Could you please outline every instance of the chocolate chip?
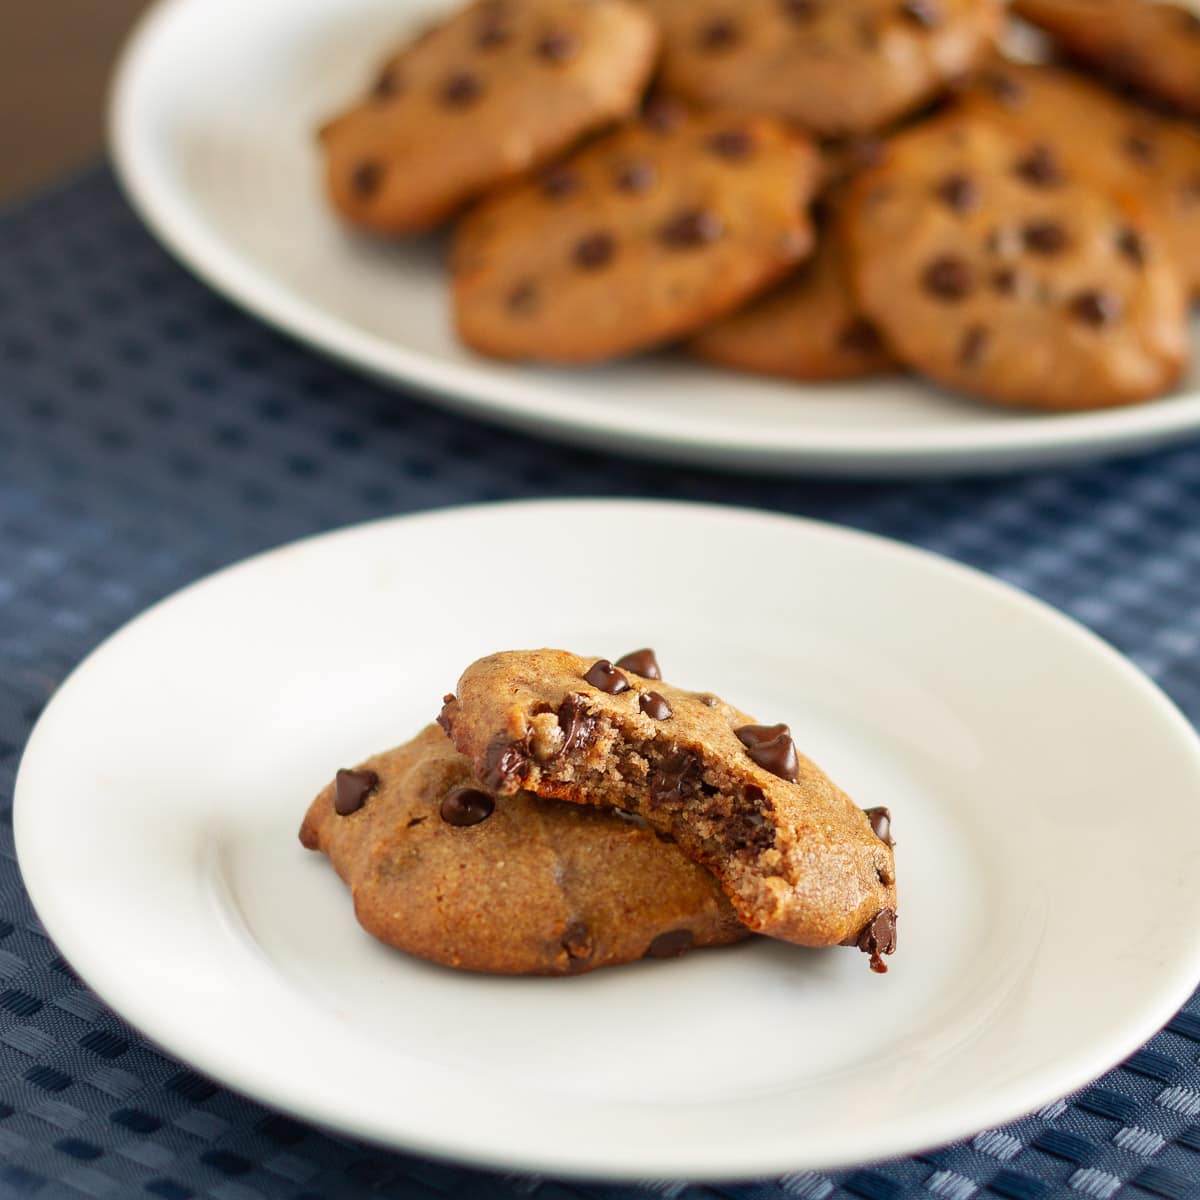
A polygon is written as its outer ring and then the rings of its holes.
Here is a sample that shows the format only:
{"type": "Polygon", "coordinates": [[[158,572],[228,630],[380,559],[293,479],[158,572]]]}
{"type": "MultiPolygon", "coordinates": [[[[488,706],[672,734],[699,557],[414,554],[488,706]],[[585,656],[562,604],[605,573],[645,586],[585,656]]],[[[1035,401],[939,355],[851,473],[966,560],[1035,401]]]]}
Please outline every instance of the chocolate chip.
{"type": "Polygon", "coordinates": [[[371,96],[376,99],[381,100],[389,99],[399,94],[403,88],[403,78],[398,64],[390,63],[382,70],[371,90],[371,96]]]}
{"type": "Polygon", "coordinates": [[[685,929],[679,929],[658,935],[651,943],[645,956],[661,959],[666,959],[678,957],[693,947],[694,943],[694,936],[691,930],[685,929]]]}
{"type": "Polygon", "coordinates": [[[624,676],[609,660],[601,659],[592,665],[583,677],[585,681],[599,690],[611,695],[618,695],[628,690],[630,686],[624,676]]]}
{"type": "Polygon", "coordinates": [[[570,195],[579,190],[581,183],[579,176],[573,171],[563,166],[557,166],[547,169],[540,177],[539,182],[542,193],[549,198],[557,200],[570,195]]]}
{"type": "Polygon", "coordinates": [[[471,106],[481,98],[483,91],[483,84],[478,76],[469,72],[459,72],[449,77],[443,84],[440,95],[443,105],[454,108],[463,108],[471,106]]]}
{"type": "Polygon", "coordinates": [[[992,93],[993,97],[1005,107],[1010,108],[1016,108],[1022,106],[1025,96],[1025,88],[1016,78],[999,73],[994,73],[984,77],[983,84],[992,93]]]}
{"type": "Polygon", "coordinates": [[[647,692],[640,695],[639,700],[639,707],[644,714],[655,720],[661,721],[668,719],[673,715],[670,705],[662,695],[656,692],[647,692]]]}
{"type": "Polygon", "coordinates": [[[772,726],[745,726],[734,731],[736,735],[746,748],[750,758],[757,764],[778,777],[793,782],[798,780],[798,761],[794,743],[787,726],[783,724],[772,726]]]}
{"type": "Polygon", "coordinates": [[[698,696],[699,701],[707,707],[714,708],[718,706],[719,700],[716,696],[710,693],[703,693],[698,696]]]}
{"type": "Polygon", "coordinates": [[[686,109],[678,102],[666,97],[657,96],[648,101],[643,109],[642,120],[647,127],[659,133],[669,133],[679,128],[686,118],[686,109]]]}
{"type": "Polygon", "coordinates": [[[648,679],[662,680],[660,667],[653,649],[649,648],[644,648],[625,655],[616,661],[616,666],[648,679]]]}
{"type": "Polygon", "coordinates": [[[894,909],[887,908],[880,911],[860,932],[854,940],[859,949],[870,955],[870,966],[872,971],[882,974],[888,971],[880,955],[894,953],[896,946],[896,913],[894,909]]]}
{"type": "Polygon", "coordinates": [[[594,741],[597,722],[596,717],[587,710],[585,697],[578,694],[571,694],[564,699],[557,710],[558,722],[564,738],[560,754],[578,752],[587,749],[594,741]]]}
{"type": "Polygon", "coordinates": [[[1157,156],[1157,146],[1148,133],[1134,131],[1124,139],[1123,147],[1128,157],[1141,164],[1150,164],[1157,156]]]}
{"type": "Polygon", "coordinates": [[[709,52],[725,51],[733,47],[739,39],[739,32],[736,23],[728,18],[718,18],[709,22],[701,28],[698,38],[699,49],[709,52]]]}
{"type": "Polygon", "coordinates": [[[515,743],[505,737],[490,743],[485,755],[484,767],[479,777],[485,786],[495,791],[514,791],[514,785],[523,781],[528,771],[530,762],[527,744],[519,742],[515,743]]]}
{"type": "Polygon", "coordinates": [[[369,796],[375,792],[379,785],[379,778],[376,772],[369,770],[359,770],[339,769],[336,774],[335,783],[334,808],[338,815],[347,816],[361,809],[369,796]]]}
{"type": "Polygon", "coordinates": [[[683,751],[675,751],[664,756],[652,772],[648,784],[651,801],[658,804],[676,804],[700,792],[703,786],[703,773],[701,764],[694,754],[683,751]]]}
{"type": "Polygon", "coordinates": [[[443,821],[455,827],[470,827],[481,823],[491,816],[495,807],[494,798],[486,792],[476,788],[463,786],[454,788],[444,797],[440,807],[440,814],[443,821]]]}
{"type": "Polygon", "coordinates": [[[785,16],[800,23],[806,23],[818,16],[823,6],[823,0],[780,0],[780,6],[785,16]]]}
{"type": "Polygon", "coordinates": [[[937,193],[946,205],[956,212],[965,213],[975,209],[980,203],[980,191],[974,180],[962,173],[955,173],[947,177],[938,185],[937,193]]]}
{"type": "Polygon", "coordinates": [[[356,164],[350,175],[350,183],[353,191],[359,198],[367,198],[373,195],[378,191],[383,179],[383,168],[381,164],[372,160],[368,160],[356,164]]]}
{"type": "Polygon", "coordinates": [[[586,235],[578,240],[574,248],[573,257],[576,264],[583,269],[592,270],[603,268],[612,260],[616,252],[616,243],[612,235],[602,230],[586,235]]]}
{"type": "Polygon", "coordinates": [[[883,341],[876,327],[866,318],[860,317],[855,319],[843,329],[838,339],[839,346],[845,351],[856,354],[869,355],[881,352],[883,348],[883,341]]]}
{"type": "Polygon", "coordinates": [[[755,148],[754,138],[747,129],[740,128],[730,128],[717,132],[708,139],[709,150],[719,157],[732,161],[745,161],[752,155],[755,148]]]}
{"type": "Polygon", "coordinates": [[[651,162],[644,160],[631,160],[618,166],[615,175],[615,183],[618,190],[633,194],[645,192],[653,186],[656,176],[655,168],[651,162]]]}
{"type": "Polygon", "coordinates": [[[1066,249],[1069,243],[1068,235],[1061,225],[1054,221],[1046,220],[1027,223],[1022,230],[1022,238],[1025,246],[1029,251],[1042,255],[1055,255],[1066,249]]]}
{"type": "Polygon", "coordinates": [[[1102,328],[1116,323],[1122,315],[1122,305],[1119,297],[1110,292],[1099,290],[1088,290],[1080,293],[1071,301],[1070,310],[1075,317],[1084,323],[1095,328],[1102,328]]]}
{"type": "Polygon", "coordinates": [[[942,17],[941,6],[938,0],[904,0],[899,6],[899,10],[902,16],[912,23],[924,28],[934,29],[940,24],[942,17]]]}
{"type": "Polygon", "coordinates": [[[1057,157],[1049,146],[1039,143],[1015,163],[1013,170],[1015,174],[1032,186],[1043,188],[1057,186],[1064,181],[1065,176],[1057,157]]]}
{"type": "Polygon", "coordinates": [[[864,811],[876,836],[888,846],[893,847],[895,843],[891,835],[891,817],[890,810],[886,807],[873,807],[864,811]]]}
{"type": "Polygon", "coordinates": [[[539,292],[536,283],[531,280],[525,280],[515,285],[509,292],[507,299],[507,307],[513,313],[523,315],[534,312],[538,307],[539,292]]]}
{"type": "Polygon", "coordinates": [[[673,248],[689,249],[701,247],[718,239],[723,234],[723,224],[717,215],[705,209],[694,209],[682,212],[673,217],[659,229],[659,238],[663,243],[673,248]]]}
{"type": "Polygon", "coordinates": [[[970,265],[964,260],[955,256],[947,255],[935,259],[926,269],[923,276],[923,284],[927,291],[941,299],[949,301],[956,301],[962,299],[974,288],[974,277],[970,265]]]}
{"type": "Polygon", "coordinates": [[[988,331],[985,327],[976,324],[968,327],[964,333],[960,343],[958,356],[960,365],[966,367],[971,367],[977,365],[983,356],[990,338],[988,331]]]}
{"type": "Polygon", "coordinates": [[[1139,234],[1133,228],[1125,227],[1119,233],[1117,239],[1117,248],[1120,254],[1136,267],[1143,267],[1146,259],[1144,243],[1139,234]]]}
{"type": "Polygon", "coordinates": [[[536,45],[536,51],[539,57],[552,64],[562,64],[574,57],[578,49],[578,39],[570,32],[563,30],[550,30],[541,35],[536,45]]]}
{"type": "Polygon", "coordinates": [[[1000,294],[1007,295],[1013,294],[1017,290],[1018,278],[1017,272],[1011,268],[1002,268],[995,271],[991,276],[990,283],[993,290],[1000,294]]]}

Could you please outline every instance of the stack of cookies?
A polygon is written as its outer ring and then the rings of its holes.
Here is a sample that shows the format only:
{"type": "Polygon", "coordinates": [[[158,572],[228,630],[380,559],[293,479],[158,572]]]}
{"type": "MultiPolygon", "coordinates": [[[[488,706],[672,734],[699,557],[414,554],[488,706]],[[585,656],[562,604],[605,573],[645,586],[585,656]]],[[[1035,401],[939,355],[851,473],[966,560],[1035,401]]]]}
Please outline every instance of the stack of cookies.
{"type": "Polygon", "coordinates": [[[570,975],[641,959],[674,957],[696,947],[726,945],[758,933],[806,947],[855,946],[869,955],[873,970],[886,972],[881,956],[895,950],[896,900],[893,847],[888,809],[860,810],[816,765],[798,753],[786,725],[765,726],[711,694],[685,691],[664,683],[653,651],[637,650],[614,663],[555,650],[494,653],[469,666],[433,724],[409,743],[344,771],[311,803],[299,835],[305,847],[325,852],[350,888],[359,922],[376,938],[423,958],[460,969],[502,974],[570,975]]]}
{"type": "Polygon", "coordinates": [[[1122,90],[1112,91],[1072,69],[1008,63],[997,52],[1006,17],[1002,0],[476,0],[387,59],[364,100],[323,128],[329,196],[348,222],[381,235],[409,235],[455,221],[450,267],[456,328],[468,346],[500,359],[567,364],[599,363],[674,342],[724,368],[818,382],[910,369],[958,392],[1009,405],[1058,410],[1125,404],[1164,394],[1189,361],[1188,302],[1200,288],[1200,34],[1200,20],[1189,7],[1146,0],[1014,0],[1013,10],[1044,29],[1058,52],[1122,90]]]}

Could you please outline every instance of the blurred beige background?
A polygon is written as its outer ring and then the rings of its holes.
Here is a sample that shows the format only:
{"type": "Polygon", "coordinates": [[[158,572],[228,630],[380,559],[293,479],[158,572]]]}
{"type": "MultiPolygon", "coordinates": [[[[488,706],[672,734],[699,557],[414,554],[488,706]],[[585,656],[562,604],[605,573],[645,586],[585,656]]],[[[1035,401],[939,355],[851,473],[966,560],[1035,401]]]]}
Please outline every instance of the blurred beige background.
{"type": "Polygon", "coordinates": [[[105,100],[108,76],[123,37],[150,0],[24,0],[6,6],[3,36],[0,40],[0,197],[0,202],[34,189],[66,171],[95,159],[103,152],[105,100]]]}

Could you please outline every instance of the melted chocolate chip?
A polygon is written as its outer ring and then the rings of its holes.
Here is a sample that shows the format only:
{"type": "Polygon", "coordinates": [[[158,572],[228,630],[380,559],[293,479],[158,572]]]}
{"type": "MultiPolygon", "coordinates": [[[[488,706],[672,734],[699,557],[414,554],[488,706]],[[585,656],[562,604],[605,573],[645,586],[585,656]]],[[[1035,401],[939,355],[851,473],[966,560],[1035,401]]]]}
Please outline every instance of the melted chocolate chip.
{"type": "Polygon", "coordinates": [[[651,802],[659,804],[675,804],[700,792],[703,784],[701,763],[694,755],[681,750],[665,755],[651,774],[648,785],[651,802]]]}
{"type": "Polygon", "coordinates": [[[987,329],[981,325],[976,324],[968,327],[964,333],[959,346],[958,358],[961,366],[968,367],[976,366],[982,359],[990,339],[990,335],[987,329]]]}
{"type": "Polygon", "coordinates": [[[872,971],[882,974],[888,971],[882,960],[881,955],[894,953],[896,946],[896,913],[894,909],[888,908],[882,910],[864,927],[855,940],[860,950],[870,955],[870,966],[872,971]]]}
{"type": "Polygon", "coordinates": [[[1102,328],[1116,323],[1122,315],[1122,305],[1119,297],[1110,292],[1097,289],[1080,292],[1071,302],[1070,310],[1074,316],[1085,324],[1095,328],[1102,328]]]}
{"type": "Polygon", "coordinates": [[[1023,243],[1029,251],[1041,255],[1055,255],[1066,249],[1069,243],[1068,235],[1061,225],[1051,220],[1029,222],[1022,230],[1023,243]]]}
{"type": "Polygon", "coordinates": [[[352,191],[360,198],[367,198],[373,195],[378,191],[383,179],[383,168],[381,164],[372,160],[368,160],[356,164],[350,175],[350,183],[352,191]]]}
{"type": "Polygon", "coordinates": [[[1136,131],[1127,135],[1123,143],[1124,152],[1134,161],[1141,164],[1148,164],[1154,161],[1157,156],[1157,146],[1149,134],[1136,131]]]}
{"type": "Polygon", "coordinates": [[[376,772],[369,770],[360,770],[338,769],[335,780],[334,809],[338,815],[347,816],[357,811],[363,807],[368,797],[376,791],[379,785],[379,778],[376,772]]]}
{"type": "Polygon", "coordinates": [[[799,23],[806,23],[818,16],[823,6],[823,0],[780,0],[780,6],[785,16],[799,23]]]}
{"type": "Polygon", "coordinates": [[[444,797],[440,807],[440,815],[443,821],[455,827],[470,827],[481,823],[493,814],[495,803],[493,797],[480,789],[465,786],[454,788],[444,797]]]}
{"type": "Polygon", "coordinates": [[[578,52],[578,39],[570,32],[563,30],[551,30],[542,34],[536,45],[536,53],[545,61],[557,65],[569,61],[578,52]]]}
{"type": "Polygon", "coordinates": [[[924,28],[930,29],[935,28],[940,24],[942,17],[941,6],[938,0],[904,0],[899,6],[900,14],[910,22],[924,28]]]}
{"type": "Polygon", "coordinates": [[[564,699],[558,709],[558,722],[564,736],[563,745],[560,754],[584,751],[595,741],[596,717],[587,711],[585,697],[578,694],[571,694],[564,699]]]}
{"type": "Polygon", "coordinates": [[[538,307],[539,292],[536,283],[531,280],[524,280],[513,287],[509,292],[507,298],[507,308],[515,314],[524,315],[534,312],[538,307]]]}
{"type": "Polygon", "coordinates": [[[551,199],[561,199],[578,191],[581,185],[581,181],[576,173],[563,166],[555,166],[543,172],[539,180],[539,184],[543,195],[551,199]]]}
{"type": "Polygon", "coordinates": [[[733,731],[746,748],[749,756],[755,763],[780,778],[794,782],[798,781],[798,761],[794,743],[787,726],[783,724],[772,726],[746,726],[733,731]]]}
{"type": "Polygon", "coordinates": [[[615,172],[615,183],[618,190],[633,194],[639,194],[648,190],[653,186],[656,176],[654,165],[646,160],[631,160],[620,165],[615,172]]]}
{"type": "Polygon", "coordinates": [[[843,329],[838,339],[839,347],[848,352],[863,355],[871,355],[881,352],[883,348],[883,341],[876,327],[866,318],[860,317],[855,319],[843,329]]]}
{"type": "Polygon", "coordinates": [[[748,130],[741,128],[731,128],[719,131],[710,137],[707,144],[710,151],[717,156],[730,161],[744,161],[750,158],[755,148],[754,138],[748,130]]]}
{"type": "Polygon", "coordinates": [[[1049,146],[1039,143],[1015,163],[1013,169],[1015,174],[1032,186],[1042,188],[1057,186],[1064,181],[1065,175],[1057,157],[1049,146]]]}
{"type": "Polygon", "coordinates": [[[864,811],[876,836],[888,846],[892,848],[895,844],[890,832],[891,826],[891,817],[890,810],[886,807],[875,807],[864,811]]]}
{"type": "Polygon", "coordinates": [[[662,695],[656,692],[647,692],[641,694],[639,698],[639,705],[641,712],[653,719],[660,721],[668,719],[673,715],[670,705],[662,695]]]}
{"type": "Polygon", "coordinates": [[[449,77],[443,84],[440,95],[443,105],[452,108],[465,108],[471,106],[481,98],[483,91],[483,84],[479,77],[469,72],[459,72],[449,77]]]}
{"type": "Polygon", "coordinates": [[[692,948],[694,944],[694,935],[690,929],[679,929],[658,935],[651,943],[645,956],[661,959],[676,958],[692,948]]]}
{"type": "Polygon", "coordinates": [[[644,648],[625,655],[616,661],[616,666],[648,679],[662,680],[660,667],[653,649],[649,648],[644,648]]]}
{"type": "Polygon", "coordinates": [[[963,299],[974,287],[974,279],[972,269],[966,261],[956,256],[947,255],[938,258],[929,264],[923,276],[923,284],[927,291],[942,300],[955,301],[963,299]]]}
{"type": "Polygon", "coordinates": [[[659,239],[669,247],[682,249],[699,248],[716,240],[723,234],[723,225],[719,217],[710,211],[702,209],[691,209],[678,214],[665,223],[659,230],[659,239]]]}
{"type": "Polygon", "coordinates": [[[484,765],[480,780],[486,787],[495,791],[516,791],[515,785],[520,783],[527,773],[529,765],[528,745],[521,743],[514,743],[505,737],[493,742],[486,751],[484,765]]]}
{"type": "Polygon", "coordinates": [[[590,959],[593,953],[593,941],[590,931],[585,923],[577,920],[570,923],[564,931],[561,941],[562,948],[566,953],[572,964],[590,959]]]}
{"type": "Polygon", "coordinates": [[[574,248],[573,257],[577,266],[587,270],[601,269],[612,260],[616,252],[616,243],[612,235],[604,231],[599,231],[586,235],[578,240],[574,248]]]}
{"type": "Polygon", "coordinates": [[[1125,227],[1119,232],[1116,245],[1119,252],[1124,258],[1134,266],[1139,268],[1144,266],[1146,258],[1144,244],[1139,234],[1133,228],[1125,227]]]}
{"type": "Polygon", "coordinates": [[[592,665],[583,677],[585,681],[601,691],[611,695],[618,695],[628,690],[630,686],[624,675],[608,660],[602,659],[592,665]]]}
{"type": "Polygon", "coordinates": [[[722,17],[713,20],[704,25],[699,32],[697,43],[700,49],[707,52],[719,52],[731,49],[739,39],[738,27],[732,19],[722,17]]]}
{"type": "Polygon", "coordinates": [[[947,177],[938,185],[937,193],[944,203],[954,211],[960,213],[967,213],[978,207],[981,198],[979,188],[973,179],[963,173],[954,173],[947,177]]]}

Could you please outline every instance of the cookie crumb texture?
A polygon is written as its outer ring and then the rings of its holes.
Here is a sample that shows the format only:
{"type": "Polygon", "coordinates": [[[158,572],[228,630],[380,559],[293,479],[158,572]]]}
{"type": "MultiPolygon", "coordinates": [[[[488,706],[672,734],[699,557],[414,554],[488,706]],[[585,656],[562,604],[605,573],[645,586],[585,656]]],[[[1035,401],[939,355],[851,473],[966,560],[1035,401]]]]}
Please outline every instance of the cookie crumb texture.
{"type": "Polygon", "coordinates": [[[365,100],[322,127],[321,137],[326,157],[327,189],[337,210],[353,224],[382,233],[413,233],[436,227],[481,193],[561,153],[583,135],[634,112],[658,55],[658,32],[645,12],[626,0],[479,0],[417,38],[384,64],[365,100]]]}
{"type": "Polygon", "coordinates": [[[457,753],[442,731],[431,725],[410,743],[371,758],[353,771],[344,771],[312,801],[299,835],[306,848],[323,851],[351,889],[356,916],[366,931],[383,942],[430,961],[465,970],[498,974],[571,975],[646,958],[674,957],[693,948],[731,944],[747,937],[714,879],[644,824],[620,815],[547,800],[525,793],[499,797],[478,785],[468,760],[457,753]]]}
{"type": "Polygon", "coordinates": [[[502,653],[482,658],[465,671],[455,696],[448,697],[440,720],[487,786],[500,793],[528,790],[580,804],[620,809],[644,818],[718,878],[741,921],[756,932],[808,946],[859,945],[881,967],[880,955],[894,950],[896,895],[893,851],[865,814],[813,763],[797,753],[785,726],[758,726],[752,717],[715,698],[650,681],[601,661],[548,649],[502,653]],[[664,720],[645,710],[640,698],[652,690],[671,711],[664,720]]]}
{"type": "Polygon", "coordinates": [[[1159,395],[1178,379],[1189,356],[1186,289],[1137,193],[1111,191],[1072,168],[1036,139],[968,115],[953,113],[894,137],[884,164],[861,175],[850,187],[845,222],[853,283],[860,304],[901,360],[950,388],[1007,404],[1061,410],[1126,404],[1159,395]]]}
{"type": "Polygon", "coordinates": [[[810,252],[813,236],[806,210],[816,185],[818,160],[811,142],[771,119],[688,113],[678,107],[656,106],[638,121],[596,141],[538,177],[484,200],[459,226],[452,250],[453,293],[458,332],[474,349],[502,358],[568,363],[595,362],[622,356],[672,340],[727,312],[780,277],[810,252]]]}
{"type": "Polygon", "coordinates": [[[876,130],[915,109],[979,64],[992,51],[1001,26],[1002,8],[998,0],[642,0],[662,25],[664,36],[663,82],[667,88],[698,104],[780,116],[824,137],[876,130]]]}

